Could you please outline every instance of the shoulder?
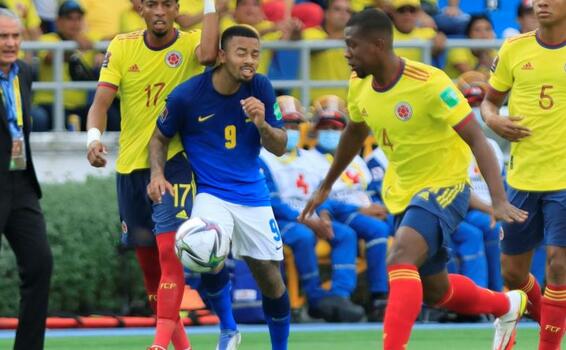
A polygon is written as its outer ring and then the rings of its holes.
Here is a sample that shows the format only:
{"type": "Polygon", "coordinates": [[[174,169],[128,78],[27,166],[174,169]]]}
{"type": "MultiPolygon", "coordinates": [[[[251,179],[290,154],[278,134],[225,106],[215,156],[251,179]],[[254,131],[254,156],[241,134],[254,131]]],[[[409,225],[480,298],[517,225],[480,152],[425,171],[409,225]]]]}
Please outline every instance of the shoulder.
{"type": "Polygon", "coordinates": [[[201,30],[199,29],[191,29],[193,30],[184,31],[178,30],[179,35],[178,37],[179,41],[187,41],[191,42],[197,39],[200,41],[201,30]]]}
{"type": "Polygon", "coordinates": [[[534,31],[521,34],[506,39],[500,49],[499,53],[504,53],[510,50],[515,50],[524,48],[526,44],[527,45],[536,44],[536,32],[534,31]]]}
{"type": "Polygon", "coordinates": [[[205,84],[207,80],[208,72],[206,72],[196,75],[176,86],[171,93],[168,98],[171,102],[177,103],[183,101],[183,102],[190,101],[192,96],[193,97],[203,90],[202,89],[203,84],[205,84]]]}
{"type": "Polygon", "coordinates": [[[256,73],[253,78],[251,83],[253,90],[254,94],[258,93],[262,96],[266,96],[266,93],[270,95],[273,94],[273,88],[271,82],[266,76],[262,74],[256,73]]]}
{"type": "Polygon", "coordinates": [[[405,66],[403,72],[403,76],[413,80],[425,82],[429,81],[438,75],[445,74],[441,70],[437,68],[420,62],[414,61],[408,59],[404,59],[405,66]]]}
{"type": "Polygon", "coordinates": [[[410,34],[411,38],[426,39],[430,39],[434,38],[437,34],[437,33],[434,29],[426,27],[418,27],[413,30],[410,34]]]}
{"type": "Polygon", "coordinates": [[[22,60],[18,59],[16,62],[17,66],[18,64],[19,72],[18,76],[25,77],[28,81],[30,85],[32,81],[32,70],[30,66],[25,62],[22,60]]]}
{"type": "Polygon", "coordinates": [[[44,34],[39,37],[39,41],[46,42],[54,42],[61,41],[61,39],[58,34],[54,33],[46,33],[48,34],[44,34]]]}
{"type": "Polygon", "coordinates": [[[111,41],[111,45],[114,47],[118,46],[127,45],[143,39],[144,34],[144,30],[137,30],[139,31],[135,31],[116,35],[111,41]]]}

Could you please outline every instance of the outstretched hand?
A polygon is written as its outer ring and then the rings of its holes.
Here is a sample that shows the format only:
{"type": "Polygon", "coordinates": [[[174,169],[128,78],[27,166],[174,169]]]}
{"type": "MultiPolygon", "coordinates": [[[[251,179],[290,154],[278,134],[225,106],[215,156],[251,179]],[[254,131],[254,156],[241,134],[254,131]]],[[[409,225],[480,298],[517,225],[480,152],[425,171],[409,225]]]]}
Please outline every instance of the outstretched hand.
{"type": "Polygon", "coordinates": [[[167,192],[174,196],[174,189],[172,185],[162,176],[154,176],[151,180],[147,187],[147,193],[150,199],[155,203],[160,204],[162,201],[162,196],[167,192]]]}
{"type": "Polygon", "coordinates": [[[501,220],[510,223],[521,223],[525,221],[528,217],[528,212],[517,208],[510,203],[506,200],[499,204],[494,204],[493,207],[494,215],[497,220],[501,220]]]}
{"type": "Polygon", "coordinates": [[[329,194],[330,190],[319,188],[315,192],[306,205],[299,217],[299,221],[303,222],[311,216],[315,211],[327,198],[329,194]]]}

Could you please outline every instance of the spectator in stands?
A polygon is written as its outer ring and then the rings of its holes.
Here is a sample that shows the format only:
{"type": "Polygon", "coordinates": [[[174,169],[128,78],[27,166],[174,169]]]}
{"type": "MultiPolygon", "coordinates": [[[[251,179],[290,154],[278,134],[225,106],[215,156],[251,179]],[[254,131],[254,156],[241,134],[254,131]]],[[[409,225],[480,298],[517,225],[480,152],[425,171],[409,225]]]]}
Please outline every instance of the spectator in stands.
{"type": "MultiPolygon", "coordinates": [[[[474,70],[486,73],[488,72],[497,53],[495,49],[481,49],[455,48],[448,51],[445,70],[449,77],[454,79],[463,73],[474,70]]],[[[485,15],[474,15],[471,18],[466,30],[467,37],[471,39],[494,39],[495,37],[491,20],[485,15]]]]}
{"type": "Polygon", "coordinates": [[[130,1],[126,0],[80,0],[80,3],[83,9],[87,9],[85,16],[85,20],[86,32],[89,38],[94,41],[111,40],[114,36],[120,32],[120,16],[131,7],[130,1]]]}
{"type": "MultiPolygon", "coordinates": [[[[432,42],[432,55],[436,56],[444,50],[446,38],[444,34],[431,28],[426,28],[418,27],[417,23],[421,9],[420,4],[420,0],[392,0],[393,10],[391,15],[394,26],[394,41],[423,40],[432,42]]],[[[399,48],[394,50],[397,55],[413,60],[422,62],[424,58],[420,49],[416,48],[399,48]]]]}
{"type": "MultiPolygon", "coordinates": [[[[324,14],[324,21],[322,25],[309,28],[303,30],[302,36],[304,40],[323,40],[327,39],[344,40],[344,29],[351,16],[352,11],[349,0],[330,0],[327,9],[324,14]]],[[[351,74],[351,70],[344,56],[344,48],[331,49],[312,51],[310,61],[310,80],[348,80],[351,74]]],[[[345,100],[347,96],[347,87],[342,88],[315,88],[311,89],[310,94],[311,99],[315,100],[324,95],[335,95],[345,100]]]]}
{"type": "MultiPolygon", "coordinates": [[[[372,178],[370,171],[362,158],[357,155],[333,186],[327,203],[318,210],[319,215],[326,213],[331,219],[351,227],[356,233],[357,237],[365,242],[365,254],[367,265],[367,279],[371,295],[368,307],[368,319],[372,321],[382,321],[386,304],[388,288],[388,281],[386,267],[386,260],[387,240],[391,229],[384,221],[387,217],[387,211],[383,205],[372,202],[366,190],[372,178]]],[[[315,128],[318,139],[316,147],[308,152],[313,154],[310,166],[319,174],[321,181],[330,168],[341,134],[347,123],[347,114],[344,101],[336,96],[329,95],[322,97],[314,102],[314,114],[315,128]]]]}
{"type": "Polygon", "coordinates": [[[433,18],[439,31],[443,32],[448,36],[463,36],[465,32],[465,29],[470,18],[470,15],[462,11],[460,7],[460,0],[448,0],[445,8],[439,9],[437,0],[421,0],[423,10],[433,18]]]}
{"type": "Polygon", "coordinates": [[[519,26],[519,30],[513,27],[506,28],[503,33],[503,36],[506,38],[511,37],[516,35],[533,31],[538,27],[538,22],[535,16],[532,4],[532,0],[522,0],[518,6],[517,11],[517,21],[519,26]]]}
{"type": "Polygon", "coordinates": [[[141,6],[141,0],[130,0],[131,4],[131,7],[122,13],[120,17],[120,33],[126,33],[144,29],[146,28],[145,22],[143,18],[140,14],[141,6]]]}
{"type": "Polygon", "coordinates": [[[291,96],[279,96],[278,101],[288,134],[287,153],[279,158],[263,150],[260,155],[262,168],[270,190],[273,210],[279,226],[284,244],[292,249],[303,289],[307,297],[309,316],[316,318],[321,318],[331,322],[358,322],[364,315],[364,309],[352,303],[349,299],[356,285],[356,268],[357,242],[356,236],[352,229],[345,225],[332,220],[324,213],[317,217],[312,217],[300,224],[297,218],[310,196],[318,186],[322,175],[312,168],[312,158],[310,153],[299,147],[300,125],[305,122],[303,110],[298,101],[291,96]],[[321,288],[317,259],[315,253],[315,246],[317,239],[327,240],[332,247],[331,257],[332,271],[332,288],[327,292],[321,288]]]}
{"type": "Polygon", "coordinates": [[[40,27],[41,23],[41,19],[39,17],[34,4],[32,0],[0,0],[0,4],[6,5],[4,6],[9,9],[19,16],[22,22],[24,28],[23,35],[23,40],[37,40],[41,36],[42,32],[40,27]]]}
{"type": "MultiPolygon", "coordinates": [[[[65,40],[77,41],[80,50],[65,53],[65,61],[63,69],[63,81],[82,80],[97,80],[93,70],[94,53],[91,49],[93,44],[86,37],[83,31],[84,23],[83,19],[85,12],[78,2],[71,0],[67,0],[60,5],[56,22],[57,32],[42,35],[39,40],[45,42],[57,42],[65,40]]],[[[84,130],[87,109],[87,91],[67,89],[63,94],[67,127],[75,129],[79,127],[84,130]],[[79,116],[80,125],[68,122],[71,115],[79,116]]],[[[51,130],[53,122],[52,108],[54,100],[54,91],[40,90],[35,93],[33,101],[35,105],[33,131],[46,131],[51,130]]],[[[39,80],[45,82],[54,80],[53,59],[53,52],[45,50],[38,53],[40,61],[39,80]]]]}
{"type": "Polygon", "coordinates": [[[58,0],[33,0],[38,14],[41,20],[41,29],[43,33],[50,33],[55,31],[55,21],[57,16],[58,0]]]}

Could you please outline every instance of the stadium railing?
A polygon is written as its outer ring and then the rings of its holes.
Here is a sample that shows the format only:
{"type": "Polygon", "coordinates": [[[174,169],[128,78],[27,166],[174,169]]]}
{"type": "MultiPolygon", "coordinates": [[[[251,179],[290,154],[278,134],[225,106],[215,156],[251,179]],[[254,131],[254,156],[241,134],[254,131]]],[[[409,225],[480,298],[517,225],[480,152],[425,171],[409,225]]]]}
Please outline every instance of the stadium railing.
{"type": "MultiPolygon", "coordinates": [[[[53,116],[54,114],[53,131],[65,131],[63,91],[68,89],[81,90],[95,90],[97,82],[82,82],[78,81],[68,82],[63,82],[64,55],[66,51],[76,50],[78,46],[74,41],[64,41],[55,43],[39,42],[25,42],[21,45],[24,51],[34,51],[47,50],[53,52],[53,70],[54,74],[53,81],[47,82],[34,82],[33,90],[49,90],[54,92],[53,116]]],[[[323,41],[287,41],[265,42],[261,45],[263,49],[291,49],[300,51],[300,62],[299,79],[293,80],[273,80],[272,83],[275,88],[280,89],[300,88],[302,105],[308,106],[310,102],[310,89],[321,87],[347,87],[348,81],[324,80],[310,80],[310,55],[312,51],[339,48],[344,48],[344,42],[340,40],[325,40],[323,41]]],[[[486,40],[448,39],[446,45],[447,49],[460,47],[469,48],[499,48],[504,40],[486,40]]],[[[429,41],[412,40],[410,41],[396,42],[394,46],[398,48],[417,48],[421,50],[424,62],[430,64],[432,60],[432,45],[429,41]]],[[[106,49],[108,42],[99,42],[95,44],[94,49],[102,51],[106,49]]]]}

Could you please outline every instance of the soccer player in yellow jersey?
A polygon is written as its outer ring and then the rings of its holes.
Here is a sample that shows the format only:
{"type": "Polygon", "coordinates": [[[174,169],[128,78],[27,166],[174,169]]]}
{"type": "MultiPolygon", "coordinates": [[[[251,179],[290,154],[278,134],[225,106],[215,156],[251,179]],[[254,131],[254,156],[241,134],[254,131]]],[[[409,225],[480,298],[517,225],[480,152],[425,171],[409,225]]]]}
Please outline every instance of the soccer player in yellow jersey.
{"type": "Polygon", "coordinates": [[[328,196],[334,183],[361,148],[371,128],[389,163],[384,179],[382,196],[389,211],[395,215],[395,239],[387,260],[390,290],[384,322],[384,350],[406,350],[412,327],[419,313],[423,302],[448,309],[461,314],[492,314],[497,317],[495,349],[503,349],[526,306],[527,296],[522,292],[497,293],[477,286],[466,276],[448,274],[445,268],[449,253],[446,247],[448,237],[463,219],[469,206],[469,190],[467,170],[471,158],[470,147],[490,189],[495,216],[504,221],[524,221],[527,214],[511,205],[506,198],[496,159],[467,102],[444,72],[436,68],[396,56],[393,50],[392,25],[387,15],[381,11],[370,9],[353,15],[345,29],[346,57],[354,72],[350,81],[348,103],[350,121],[343,133],[329,172],[301,215],[305,219],[328,196]]]}
{"type": "MultiPolygon", "coordinates": [[[[218,50],[218,18],[212,0],[205,0],[205,11],[203,31],[181,32],[174,28],[174,21],[178,14],[178,4],[176,0],[142,0],[140,10],[148,29],[116,36],[111,42],[106,54],[94,100],[88,115],[87,157],[92,166],[101,167],[106,165],[106,146],[101,143],[100,136],[106,125],[107,111],[116,95],[120,94],[122,112],[119,156],[116,163],[118,200],[125,244],[135,247],[137,257],[144,274],[144,279],[150,302],[158,317],[155,339],[151,349],[167,349],[169,342],[173,342],[175,349],[191,349],[179,316],[179,309],[184,287],[183,269],[174,252],[175,230],[190,212],[194,190],[191,167],[183,153],[179,139],[172,140],[165,175],[175,188],[174,196],[165,195],[160,203],[152,204],[146,195],[146,187],[150,180],[148,145],[155,126],[157,117],[164,108],[166,96],[179,84],[204,70],[203,64],[215,63],[218,50]]],[[[166,118],[166,111],[160,116],[166,118]]]]}
{"type": "Polygon", "coordinates": [[[559,350],[566,326],[566,92],[566,0],[534,0],[533,7],[540,26],[538,30],[520,35],[507,40],[501,48],[492,68],[492,75],[489,81],[491,87],[481,107],[482,116],[486,122],[496,133],[512,142],[507,180],[509,184],[508,197],[512,204],[529,211],[530,217],[525,223],[504,225],[504,236],[502,242],[502,271],[507,287],[523,289],[529,297],[529,313],[541,325],[539,350],[559,350]],[[543,242],[547,244],[546,288],[543,296],[536,280],[529,272],[534,250],[543,242]],[[508,94],[509,96],[509,117],[500,116],[499,109],[508,94]]]}

